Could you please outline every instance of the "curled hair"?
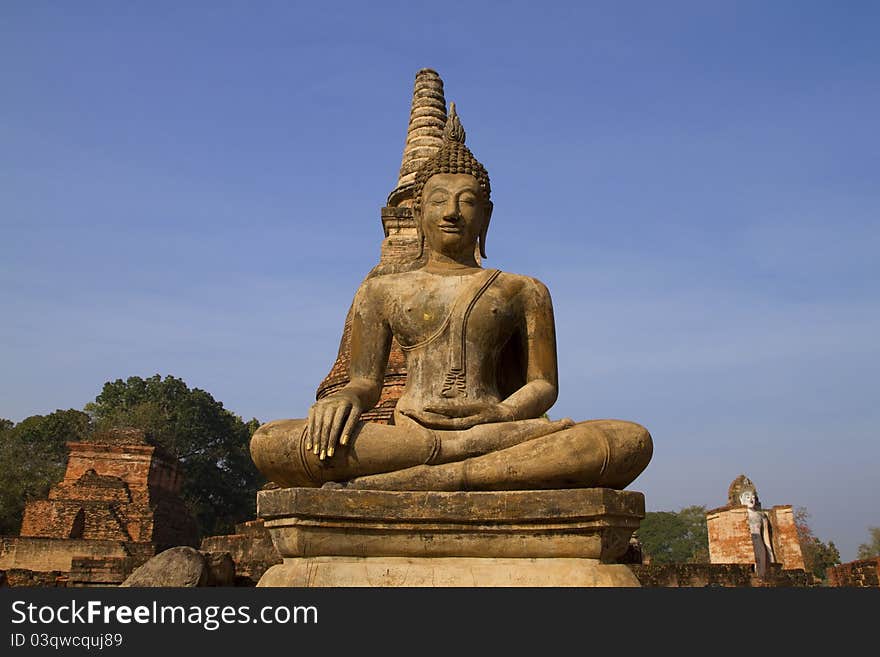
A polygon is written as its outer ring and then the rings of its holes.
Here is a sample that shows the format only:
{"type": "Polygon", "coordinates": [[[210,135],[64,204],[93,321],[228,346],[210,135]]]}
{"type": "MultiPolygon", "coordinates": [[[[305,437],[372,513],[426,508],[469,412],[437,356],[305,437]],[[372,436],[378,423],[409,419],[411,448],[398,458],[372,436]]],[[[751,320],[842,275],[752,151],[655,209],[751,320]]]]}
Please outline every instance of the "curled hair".
{"type": "Polygon", "coordinates": [[[425,161],[417,172],[414,187],[413,210],[417,215],[421,209],[421,196],[425,183],[433,176],[437,174],[465,174],[472,175],[477,181],[486,202],[490,201],[491,191],[489,177],[485,168],[465,145],[466,134],[462,126],[455,109],[455,104],[451,103],[449,115],[444,129],[442,145],[432,157],[425,161]]]}

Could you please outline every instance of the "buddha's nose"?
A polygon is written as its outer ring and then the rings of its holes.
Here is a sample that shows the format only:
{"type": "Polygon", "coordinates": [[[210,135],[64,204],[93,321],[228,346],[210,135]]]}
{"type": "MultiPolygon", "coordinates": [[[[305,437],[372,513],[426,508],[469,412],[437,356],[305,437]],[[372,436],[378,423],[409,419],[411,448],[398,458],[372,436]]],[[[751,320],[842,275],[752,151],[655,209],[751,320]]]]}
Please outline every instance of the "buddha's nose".
{"type": "Polygon", "coordinates": [[[460,209],[457,203],[449,203],[445,209],[443,219],[447,221],[454,222],[458,221],[461,216],[460,209]]]}

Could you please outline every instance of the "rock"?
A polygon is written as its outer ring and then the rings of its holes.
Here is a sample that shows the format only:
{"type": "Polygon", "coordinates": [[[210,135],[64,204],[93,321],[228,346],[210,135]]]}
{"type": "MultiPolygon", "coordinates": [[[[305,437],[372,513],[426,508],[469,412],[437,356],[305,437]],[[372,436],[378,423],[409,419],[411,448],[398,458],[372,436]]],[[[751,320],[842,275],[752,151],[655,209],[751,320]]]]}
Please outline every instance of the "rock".
{"type": "Polygon", "coordinates": [[[203,551],[201,553],[205,559],[208,571],[207,586],[235,586],[235,564],[229,552],[215,552],[203,551]]]}
{"type": "Polygon", "coordinates": [[[120,586],[125,587],[193,587],[206,586],[209,579],[209,570],[208,563],[204,555],[194,548],[182,546],[168,549],[155,556],[135,570],[120,586]]]}

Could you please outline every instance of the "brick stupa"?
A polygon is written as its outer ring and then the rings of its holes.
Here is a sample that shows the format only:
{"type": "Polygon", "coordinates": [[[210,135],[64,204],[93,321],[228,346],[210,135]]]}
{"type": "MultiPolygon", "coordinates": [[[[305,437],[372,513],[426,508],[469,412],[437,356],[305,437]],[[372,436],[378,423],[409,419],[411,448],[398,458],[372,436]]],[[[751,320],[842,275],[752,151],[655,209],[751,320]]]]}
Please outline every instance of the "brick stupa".
{"type": "Polygon", "coordinates": [[[180,497],[182,478],[178,462],[147,440],[143,431],[132,429],[118,429],[96,435],[88,442],[68,442],[69,458],[64,479],[50,490],[48,499],[28,502],[25,508],[20,537],[0,539],[0,568],[59,573],[61,577],[69,577],[71,584],[116,584],[135,567],[158,552],[173,546],[198,546],[198,527],[180,497]]]}
{"type": "MultiPolygon", "coordinates": [[[[745,486],[753,486],[752,482],[744,475],[739,475],[730,485],[728,491],[728,505],[707,511],[707,522],[710,562],[714,564],[750,564],[755,562],[755,553],[748,524],[746,507],[739,501],[739,496],[745,486]]],[[[766,511],[770,522],[773,547],[777,561],[783,570],[805,570],[805,564],[791,505],[777,505],[766,511]]]]}
{"type": "MultiPolygon", "coordinates": [[[[386,206],[381,209],[381,218],[384,234],[379,263],[368,273],[367,278],[419,268],[423,263],[419,239],[412,211],[415,175],[420,166],[439,149],[447,117],[443,83],[436,71],[422,68],[416,75],[407,134],[401,166],[396,187],[389,195],[386,206]]],[[[362,420],[389,424],[393,422],[393,414],[397,401],[403,393],[406,377],[405,357],[395,339],[391,347],[382,393],[377,406],[362,415],[362,420]]],[[[350,308],[345,321],[337,358],[327,376],[318,387],[316,398],[321,399],[344,387],[349,382],[351,315],[350,308]]]]}

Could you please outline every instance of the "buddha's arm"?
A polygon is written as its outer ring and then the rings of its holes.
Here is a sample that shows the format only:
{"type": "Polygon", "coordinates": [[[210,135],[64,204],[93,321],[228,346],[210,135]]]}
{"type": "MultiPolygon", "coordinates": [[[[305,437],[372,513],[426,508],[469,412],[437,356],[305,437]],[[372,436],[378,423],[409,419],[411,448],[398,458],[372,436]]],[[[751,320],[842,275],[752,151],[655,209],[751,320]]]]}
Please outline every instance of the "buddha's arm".
{"type": "Polygon", "coordinates": [[[363,283],[356,296],[353,306],[351,334],[351,359],[349,383],[337,392],[316,402],[310,409],[306,439],[306,448],[310,449],[322,459],[333,456],[337,444],[346,445],[360,415],[378,402],[381,393],[391,342],[391,332],[384,314],[381,291],[372,279],[363,283]]]}
{"type": "Polygon", "coordinates": [[[521,293],[523,308],[523,324],[520,328],[521,347],[526,365],[526,384],[504,400],[502,404],[512,409],[514,414],[514,419],[538,418],[549,410],[557,399],[558,385],[555,327],[551,298],[548,289],[539,280],[529,279],[521,293]]]}

